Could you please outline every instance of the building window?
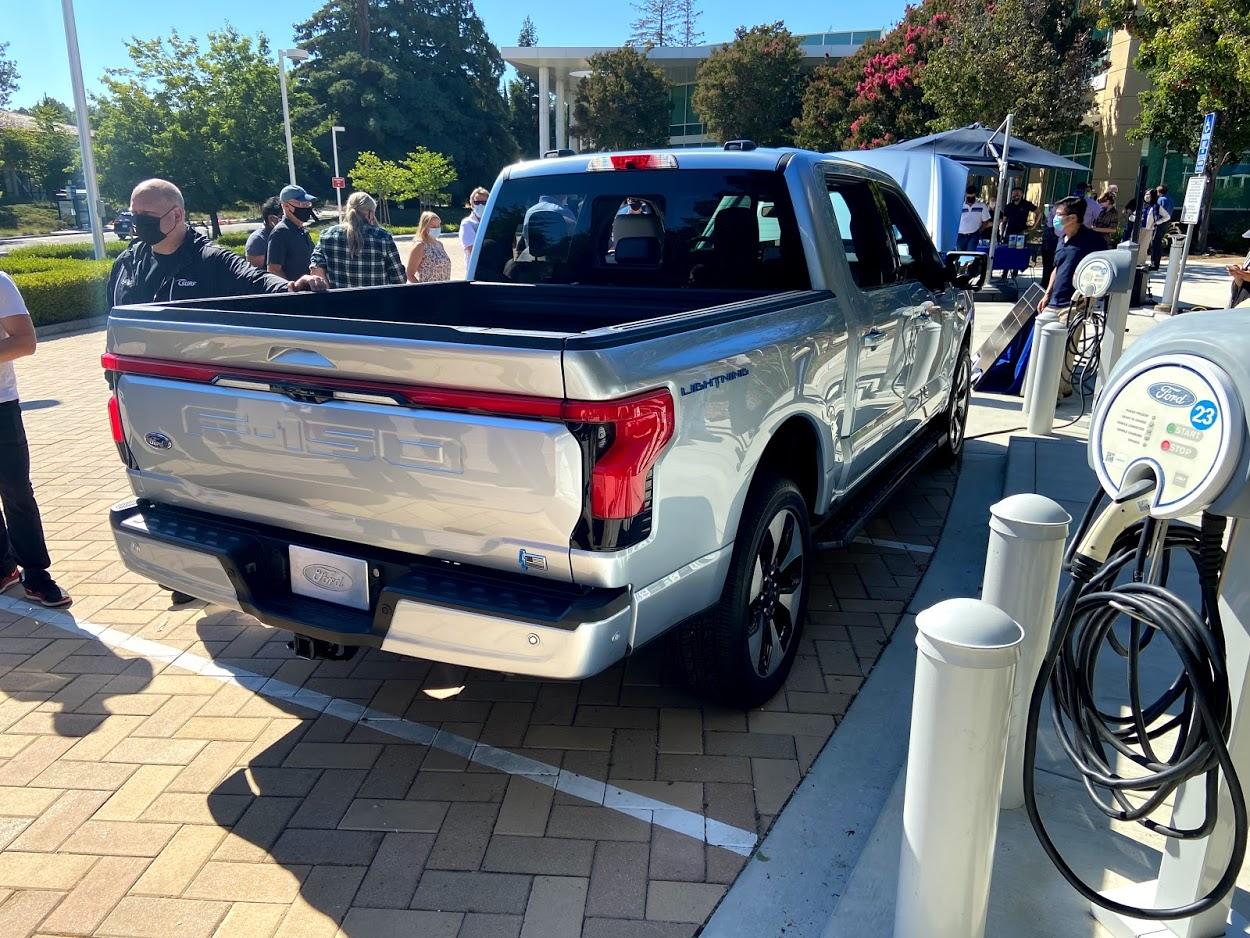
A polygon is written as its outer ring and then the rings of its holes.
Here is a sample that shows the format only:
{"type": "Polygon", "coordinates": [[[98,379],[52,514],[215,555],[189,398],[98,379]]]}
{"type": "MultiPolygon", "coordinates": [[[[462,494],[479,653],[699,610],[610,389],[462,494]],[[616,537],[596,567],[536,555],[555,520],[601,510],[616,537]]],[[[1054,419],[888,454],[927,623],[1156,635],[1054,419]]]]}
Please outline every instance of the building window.
{"type": "Polygon", "coordinates": [[[693,105],[693,95],[696,86],[694,82],[684,84],[674,84],[671,93],[670,137],[703,136],[706,129],[695,112],[693,105]]]}
{"type": "MultiPolygon", "coordinates": [[[[1048,178],[1044,190],[1044,201],[1050,205],[1071,194],[1076,183],[1081,182],[1092,183],[1092,169],[1083,171],[1065,171],[1059,170],[1047,173],[1048,178]]],[[[1097,135],[1095,131],[1083,131],[1068,136],[1061,142],[1058,151],[1061,155],[1086,167],[1092,167],[1096,151],[1097,135]]]]}

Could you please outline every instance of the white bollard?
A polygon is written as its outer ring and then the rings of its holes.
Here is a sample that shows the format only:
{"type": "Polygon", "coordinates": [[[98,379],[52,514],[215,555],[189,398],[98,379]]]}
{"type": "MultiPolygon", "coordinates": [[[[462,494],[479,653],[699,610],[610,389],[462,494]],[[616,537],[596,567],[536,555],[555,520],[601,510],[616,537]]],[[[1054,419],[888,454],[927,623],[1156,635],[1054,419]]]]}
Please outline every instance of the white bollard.
{"type": "Polygon", "coordinates": [[[1038,370],[1037,365],[1039,350],[1041,330],[1048,324],[1058,322],[1058,314],[1052,311],[1047,311],[1037,315],[1034,320],[1029,362],[1025,377],[1025,382],[1022,394],[1022,410],[1027,415],[1030,411],[1032,393],[1038,370]]]}
{"type": "Polygon", "coordinates": [[[1028,433],[1036,435],[1048,435],[1052,431],[1068,333],[1067,328],[1056,321],[1045,326],[1041,330],[1039,343],[1035,351],[1038,358],[1031,364],[1038,369],[1027,415],[1028,433]]]}
{"type": "Polygon", "coordinates": [[[1000,609],[980,600],[962,598],[943,601],[917,615],[917,656],[903,817],[903,832],[895,913],[894,938],[983,938],[998,819],[1014,672],[1022,636],[1020,626],[1000,609]]]}
{"type": "Polygon", "coordinates": [[[1184,239],[1173,236],[1168,256],[1162,302],[1156,305],[1157,310],[1171,312],[1174,307],[1181,280],[1180,276],[1184,251],[1184,239]]]}
{"type": "Polygon", "coordinates": [[[1070,517],[1060,505],[1045,496],[1030,493],[1010,496],[991,506],[990,535],[981,598],[1009,615],[1024,630],[1011,705],[1011,717],[1001,801],[1002,809],[1023,807],[1023,763],[1024,731],[1031,693],[1050,638],[1070,517]]]}

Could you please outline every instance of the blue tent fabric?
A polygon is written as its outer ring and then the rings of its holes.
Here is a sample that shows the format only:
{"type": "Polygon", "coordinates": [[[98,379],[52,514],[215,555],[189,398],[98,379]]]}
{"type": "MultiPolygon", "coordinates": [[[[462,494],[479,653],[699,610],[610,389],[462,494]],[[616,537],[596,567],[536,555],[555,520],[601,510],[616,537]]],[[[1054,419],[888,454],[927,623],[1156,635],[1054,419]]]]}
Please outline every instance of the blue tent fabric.
{"type": "Polygon", "coordinates": [[[882,171],[899,183],[924,221],[937,248],[943,252],[955,250],[959,219],[968,173],[967,167],[930,151],[906,152],[884,147],[872,150],[836,152],[829,155],[868,166],[882,171]]]}
{"type": "Polygon", "coordinates": [[[980,392],[1019,395],[1022,391],[1031,351],[1031,342],[1036,315],[1030,317],[1014,338],[994,362],[986,370],[975,384],[975,390],[980,392]]]}
{"type": "MultiPolygon", "coordinates": [[[[1001,153],[1005,135],[976,122],[965,127],[932,134],[880,148],[879,150],[909,152],[916,151],[931,152],[956,161],[966,166],[997,167],[995,152],[1001,153]]],[[[1013,168],[1031,167],[1085,172],[1089,168],[1013,135],[1008,148],[1008,163],[1013,168]]]]}

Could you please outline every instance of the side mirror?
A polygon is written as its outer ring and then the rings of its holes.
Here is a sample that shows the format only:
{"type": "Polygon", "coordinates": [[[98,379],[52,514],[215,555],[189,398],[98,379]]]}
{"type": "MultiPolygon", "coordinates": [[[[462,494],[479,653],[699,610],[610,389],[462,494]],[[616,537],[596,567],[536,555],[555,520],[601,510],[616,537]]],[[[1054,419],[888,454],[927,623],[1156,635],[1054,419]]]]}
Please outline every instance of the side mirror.
{"type": "Polygon", "coordinates": [[[986,255],[981,252],[964,252],[957,251],[946,254],[946,272],[949,282],[957,288],[976,291],[983,285],[986,275],[986,255]]]}

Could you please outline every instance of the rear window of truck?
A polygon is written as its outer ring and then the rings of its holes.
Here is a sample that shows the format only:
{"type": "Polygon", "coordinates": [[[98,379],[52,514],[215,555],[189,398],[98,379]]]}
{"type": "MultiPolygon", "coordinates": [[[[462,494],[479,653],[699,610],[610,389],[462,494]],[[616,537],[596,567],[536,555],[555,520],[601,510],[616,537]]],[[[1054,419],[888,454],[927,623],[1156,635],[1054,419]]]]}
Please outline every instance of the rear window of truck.
{"type": "Polygon", "coordinates": [[[791,290],[811,287],[791,202],[782,175],[769,171],[655,169],[540,176],[505,181],[495,199],[488,223],[473,249],[479,252],[475,280],[490,282],[603,285],[680,288],[791,290]]]}

